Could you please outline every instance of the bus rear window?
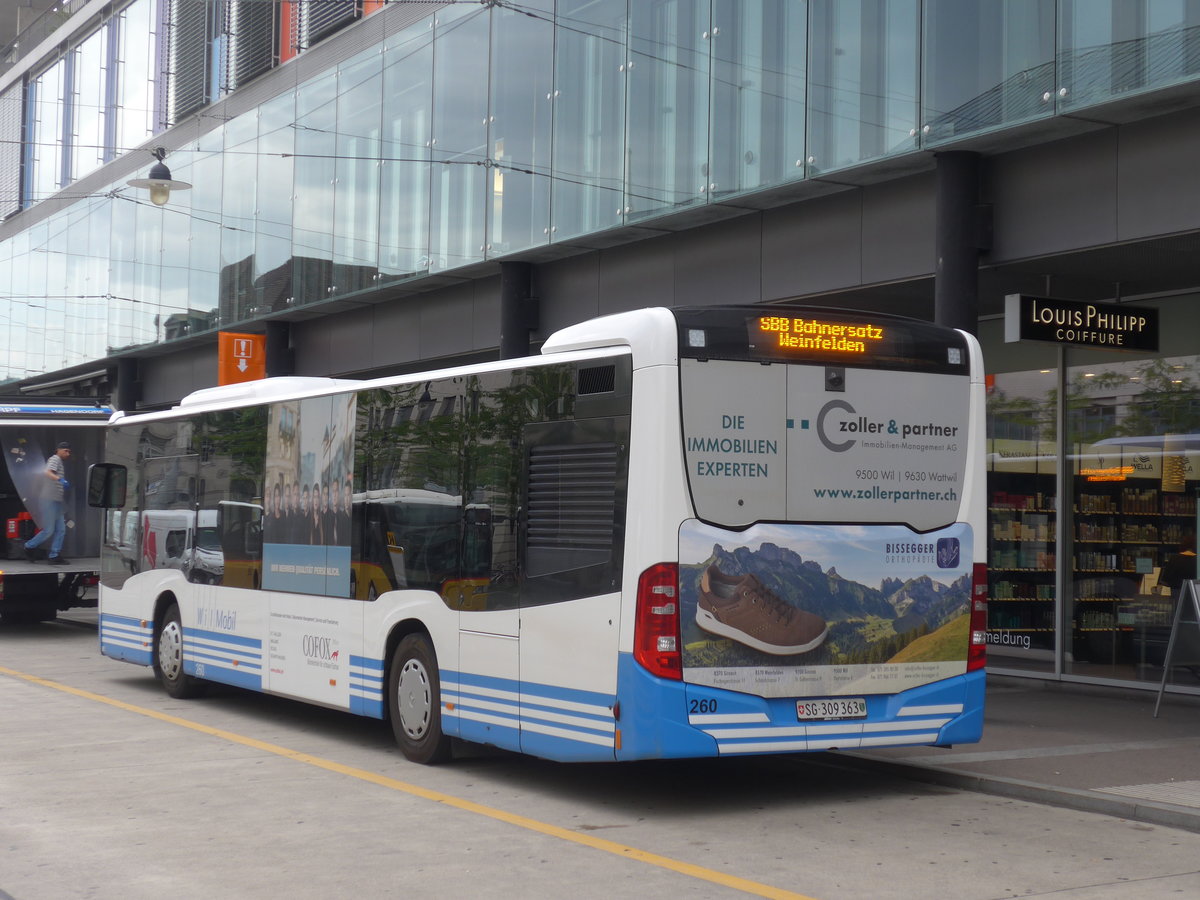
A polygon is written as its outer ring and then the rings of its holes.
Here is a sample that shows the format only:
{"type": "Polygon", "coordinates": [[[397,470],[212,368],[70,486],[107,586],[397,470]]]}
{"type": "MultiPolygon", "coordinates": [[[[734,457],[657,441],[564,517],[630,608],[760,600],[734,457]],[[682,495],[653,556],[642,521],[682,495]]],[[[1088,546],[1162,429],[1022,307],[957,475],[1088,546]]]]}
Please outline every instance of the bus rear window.
{"type": "Polygon", "coordinates": [[[764,521],[903,523],[923,532],[958,521],[965,494],[971,386],[969,376],[836,366],[836,378],[830,377],[830,367],[819,365],[766,365],[748,361],[683,359],[680,365],[685,459],[693,500],[700,519],[732,527],[764,521]]]}

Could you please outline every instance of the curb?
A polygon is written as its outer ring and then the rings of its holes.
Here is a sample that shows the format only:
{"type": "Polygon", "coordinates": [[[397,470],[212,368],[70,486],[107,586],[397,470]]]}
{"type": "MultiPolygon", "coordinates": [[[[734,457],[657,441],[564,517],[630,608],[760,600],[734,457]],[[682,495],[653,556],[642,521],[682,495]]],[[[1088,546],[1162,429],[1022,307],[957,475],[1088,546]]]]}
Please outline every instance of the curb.
{"type": "Polygon", "coordinates": [[[827,757],[831,765],[881,772],[900,778],[952,788],[1105,815],[1200,833],[1200,810],[1178,805],[1113,796],[1093,791],[1061,787],[1050,787],[1043,784],[998,776],[987,776],[948,769],[943,767],[876,759],[866,755],[845,752],[827,757]]]}

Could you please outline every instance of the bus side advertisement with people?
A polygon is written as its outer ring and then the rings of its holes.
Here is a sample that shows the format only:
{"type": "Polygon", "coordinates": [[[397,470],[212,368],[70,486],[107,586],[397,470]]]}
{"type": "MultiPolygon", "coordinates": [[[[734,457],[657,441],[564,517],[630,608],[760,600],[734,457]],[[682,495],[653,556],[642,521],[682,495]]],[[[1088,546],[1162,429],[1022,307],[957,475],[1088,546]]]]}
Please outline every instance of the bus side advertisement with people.
{"type": "Polygon", "coordinates": [[[173,410],[113,417],[104,461],[90,473],[89,498],[108,512],[100,592],[102,653],[152,668],[169,693],[184,698],[217,681],[388,720],[406,757],[426,763],[449,759],[455,739],[566,761],[632,760],[972,742],[982,733],[986,609],[983,375],[979,344],[966,332],[883,314],[799,307],[641,309],[580,323],[551,335],[539,356],[367,381],[285,378],[196,392],[173,410]]]}

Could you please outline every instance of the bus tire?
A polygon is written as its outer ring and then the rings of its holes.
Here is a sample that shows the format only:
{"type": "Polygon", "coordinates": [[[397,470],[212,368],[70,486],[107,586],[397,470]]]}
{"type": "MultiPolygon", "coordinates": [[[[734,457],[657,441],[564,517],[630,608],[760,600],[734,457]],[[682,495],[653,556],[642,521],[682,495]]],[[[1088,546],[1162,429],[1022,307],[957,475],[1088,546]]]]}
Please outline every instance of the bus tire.
{"type": "Polygon", "coordinates": [[[440,698],[440,685],[436,655],[427,637],[422,634],[410,634],[402,639],[393,654],[389,671],[389,716],[397,743],[407,760],[423,764],[436,764],[449,760],[451,753],[450,739],[441,731],[440,698]]]}
{"type": "Polygon", "coordinates": [[[186,699],[198,696],[203,692],[203,683],[183,671],[183,632],[178,605],[172,604],[166,611],[162,624],[158,631],[155,648],[155,660],[154,667],[156,674],[167,693],[172,697],[178,699],[186,699]]]}

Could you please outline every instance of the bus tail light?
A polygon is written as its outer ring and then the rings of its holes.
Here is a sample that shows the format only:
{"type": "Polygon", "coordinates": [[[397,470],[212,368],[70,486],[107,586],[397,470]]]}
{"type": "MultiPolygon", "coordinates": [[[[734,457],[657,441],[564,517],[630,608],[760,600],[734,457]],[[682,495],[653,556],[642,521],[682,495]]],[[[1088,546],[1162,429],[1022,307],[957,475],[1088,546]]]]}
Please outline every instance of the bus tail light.
{"type": "Polygon", "coordinates": [[[987,565],[982,563],[975,563],[972,570],[970,606],[970,643],[968,652],[967,671],[974,671],[984,668],[986,661],[986,642],[988,599],[987,588],[987,565]]]}
{"type": "Polygon", "coordinates": [[[634,659],[654,676],[675,680],[682,680],[682,669],[678,588],[678,565],[674,563],[658,563],[646,569],[639,578],[635,616],[634,659]]]}

